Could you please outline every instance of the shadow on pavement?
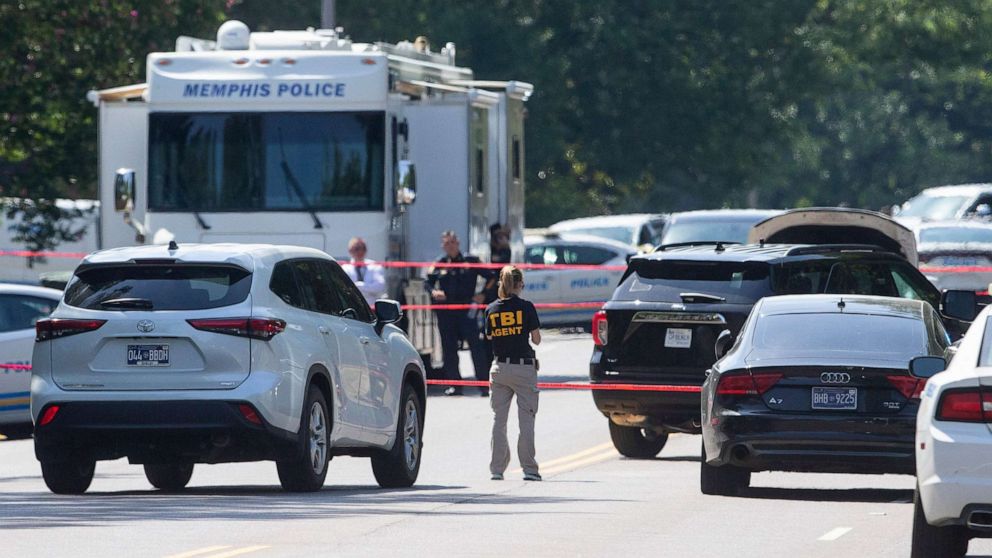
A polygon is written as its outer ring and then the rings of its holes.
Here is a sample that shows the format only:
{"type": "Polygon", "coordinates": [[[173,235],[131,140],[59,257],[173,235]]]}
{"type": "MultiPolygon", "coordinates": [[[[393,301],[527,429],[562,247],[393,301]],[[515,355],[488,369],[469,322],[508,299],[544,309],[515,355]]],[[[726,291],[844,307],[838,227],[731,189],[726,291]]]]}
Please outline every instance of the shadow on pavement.
{"type": "Polygon", "coordinates": [[[152,490],[107,493],[93,492],[78,496],[58,496],[46,492],[0,493],[0,530],[67,527],[104,526],[111,524],[155,520],[178,521],[219,520],[260,521],[277,520],[305,520],[326,518],[389,515],[485,516],[527,513],[518,506],[529,504],[562,503],[581,504],[571,508],[583,514],[581,503],[601,500],[501,493],[457,492],[462,486],[428,486],[388,490],[372,486],[355,488],[327,487],[316,493],[286,493],[277,486],[194,487],[179,493],[165,493],[152,490]],[[455,504],[484,504],[476,509],[457,508],[455,504]],[[492,509],[494,505],[514,506],[505,512],[492,509]],[[435,506],[425,509],[424,504],[435,506]]]}
{"type": "Polygon", "coordinates": [[[654,461],[669,462],[690,462],[699,463],[701,458],[699,455],[691,455],[687,456],[660,456],[652,458],[654,461]]]}
{"type": "Polygon", "coordinates": [[[913,489],[856,488],[852,489],[817,489],[762,487],[750,487],[740,493],[738,497],[758,499],[803,501],[834,502],[885,503],[912,503],[913,489]]]}

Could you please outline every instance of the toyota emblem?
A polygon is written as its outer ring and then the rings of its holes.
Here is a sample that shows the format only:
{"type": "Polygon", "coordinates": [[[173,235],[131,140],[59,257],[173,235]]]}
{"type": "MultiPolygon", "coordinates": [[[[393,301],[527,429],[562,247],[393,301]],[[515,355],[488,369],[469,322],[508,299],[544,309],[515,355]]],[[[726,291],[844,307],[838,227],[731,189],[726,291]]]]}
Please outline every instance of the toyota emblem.
{"type": "Polygon", "coordinates": [[[840,372],[825,372],[820,375],[820,379],[822,383],[835,384],[848,384],[851,380],[851,374],[840,372]]]}
{"type": "Polygon", "coordinates": [[[138,331],[143,332],[152,332],[155,328],[155,324],[150,320],[140,320],[137,324],[138,331]]]}

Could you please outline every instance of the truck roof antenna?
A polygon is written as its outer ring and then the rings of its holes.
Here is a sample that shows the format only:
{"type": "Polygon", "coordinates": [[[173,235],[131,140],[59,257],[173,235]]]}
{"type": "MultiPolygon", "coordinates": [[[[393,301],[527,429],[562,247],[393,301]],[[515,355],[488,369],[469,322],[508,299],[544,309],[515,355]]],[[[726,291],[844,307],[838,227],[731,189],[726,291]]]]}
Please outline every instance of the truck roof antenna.
{"type": "Polygon", "coordinates": [[[168,250],[171,251],[175,251],[179,249],[179,247],[175,240],[171,240],[169,241],[168,250]]]}

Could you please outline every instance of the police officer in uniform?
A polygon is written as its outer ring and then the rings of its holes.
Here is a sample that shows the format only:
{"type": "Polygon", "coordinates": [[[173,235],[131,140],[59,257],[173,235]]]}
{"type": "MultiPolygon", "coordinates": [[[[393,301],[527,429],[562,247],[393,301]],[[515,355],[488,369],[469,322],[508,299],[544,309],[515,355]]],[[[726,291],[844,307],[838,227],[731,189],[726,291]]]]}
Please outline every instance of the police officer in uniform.
{"type": "Polygon", "coordinates": [[[541,343],[540,322],[534,304],[518,297],[524,286],[522,271],[513,266],[504,266],[499,275],[499,298],[486,308],[485,333],[492,341],[495,356],[491,369],[491,404],[494,414],[491,448],[492,454],[490,469],[492,480],[502,480],[511,457],[507,437],[507,420],[513,396],[517,396],[519,435],[517,447],[518,457],[524,473],[524,481],[542,481],[535,456],[535,420],[538,407],[537,373],[538,365],[531,343],[536,345],[541,343]]]}
{"type": "MultiPolygon", "coordinates": [[[[458,348],[462,339],[469,345],[477,380],[488,381],[489,366],[491,361],[487,360],[485,348],[481,339],[475,310],[464,310],[435,310],[441,340],[444,364],[443,369],[445,379],[460,380],[458,348]]],[[[487,270],[476,268],[430,268],[425,285],[433,304],[467,304],[483,301],[483,296],[476,293],[477,277],[487,278],[492,274],[487,270]]],[[[461,254],[459,239],[454,231],[448,230],[441,235],[442,245],[445,255],[438,259],[437,263],[481,263],[478,257],[461,254]]],[[[462,389],[458,386],[452,386],[445,391],[445,395],[462,395],[462,389]]],[[[488,395],[488,389],[482,387],[484,395],[488,395]]]]}

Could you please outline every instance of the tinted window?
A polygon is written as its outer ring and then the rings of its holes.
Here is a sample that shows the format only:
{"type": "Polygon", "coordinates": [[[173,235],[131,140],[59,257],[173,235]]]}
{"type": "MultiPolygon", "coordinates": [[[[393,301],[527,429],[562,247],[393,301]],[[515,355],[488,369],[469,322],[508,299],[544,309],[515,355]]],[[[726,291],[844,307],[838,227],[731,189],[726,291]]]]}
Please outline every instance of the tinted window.
{"type": "Polygon", "coordinates": [[[927,354],[927,340],[923,322],[919,319],[878,315],[836,313],[824,314],[787,314],[763,316],[757,320],[752,341],[754,351],[769,357],[776,355],[803,355],[829,357],[844,354],[862,353],[880,358],[908,361],[915,356],[927,354]]]}
{"type": "Polygon", "coordinates": [[[743,262],[676,261],[669,260],[657,261],[633,259],[630,268],[634,273],[626,278],[621,288],[629,291],[634,298],[645,298],[642,294],[650,292],[649,299],[679,301],[681,293],[695,293],[708,294],[726,298],[727,303],[748,303],[771,294],[768,265],[759,263],[743,262]]]}
{"type": "Polygon", "coordinates": [[[552,245],[537,245],[527,248],[524,259],[526,263],[537,264],[551,264],[556,263],[558,259],[557,248],[552,245]]]}
{"type": "Polygon", "coordinates": [[[372,322],[372,315],[367,303],[357,288],[348,276],[344,272],[337,263],[326,261],[322,262],[322,264],[326,269],[332,283],[332,287],[340,294],[345,308],[354,310],[357,319],[368,322],[372,322]]]}
{"type": "Polygon", "coordinates": [[[251,274],[242,268],[227,266],[189,265],[127,265],[92,268],[78,273],[66,289],[65,302],[72,306],[90,309],[147,310],[195,310],[221,307],[240,303],[246,299],[251,285],[251,274]],[[107,304],[116,299],[135,299],[143,304],[107,304]]]}
{"type": "Polygon", "coordinates": [[[288,262],[281,262],[275,266],[270,282],[270,290],[286,303],[292,306],[303,308],[308,307],[294,275],[292,265],[288,262]]]}
{"type": "Polygon", "coordinates": [[[759,222],[760,218],[756,218],[752,221],[742,222],[696,221],[681,222],[676,220],[671,220],[660,244],[673,244],[702,241],[721,241],[746,243],[748,235],[754,223],[759,222]]]}
{"type": "Polygon", "coordinates": [[[149,209],[166,211],[243,211],[364,210],[382,209],[383,205],[384,177],[384,114],[380,112],[349,112],[333,113],[313,112],[251,113],[154,113],[149,116],[149,209]]]}
{"type": "Polygon", "coordinates": [[[307,301],[307,308],[317,312],[339,316],[346,306],[340,290],[334,288],[329,269],[318,260],[297,260],[293,264],[300,282],[303,294],[307,301]]]}
{"type": "Polygon", "coordinates": [[[0,332],[8,332],[33,328],[36,321],[51,314],[57,304],[57,301],[36,297],[17,295],[0,295],[0,332]]]}
{"type": "Polygon", "coordinates": [[[779,294],[815,294],[822,293],[845,294],[858,294],[899,297],[926,301],[932,305],[939,304],[938,295],[908,263],[895,261],[845,260],[819,260],[787,263],[775,270],[774,283],[775,292],[779,294]]]}
{"type": "Polygon", "coordinates": [[[593,246],[581,245],[565,245],[559,247],[559,252],[562,260],[555,263],[590,265],[600,265],[617,256],[613,251],[593,246]]]}

